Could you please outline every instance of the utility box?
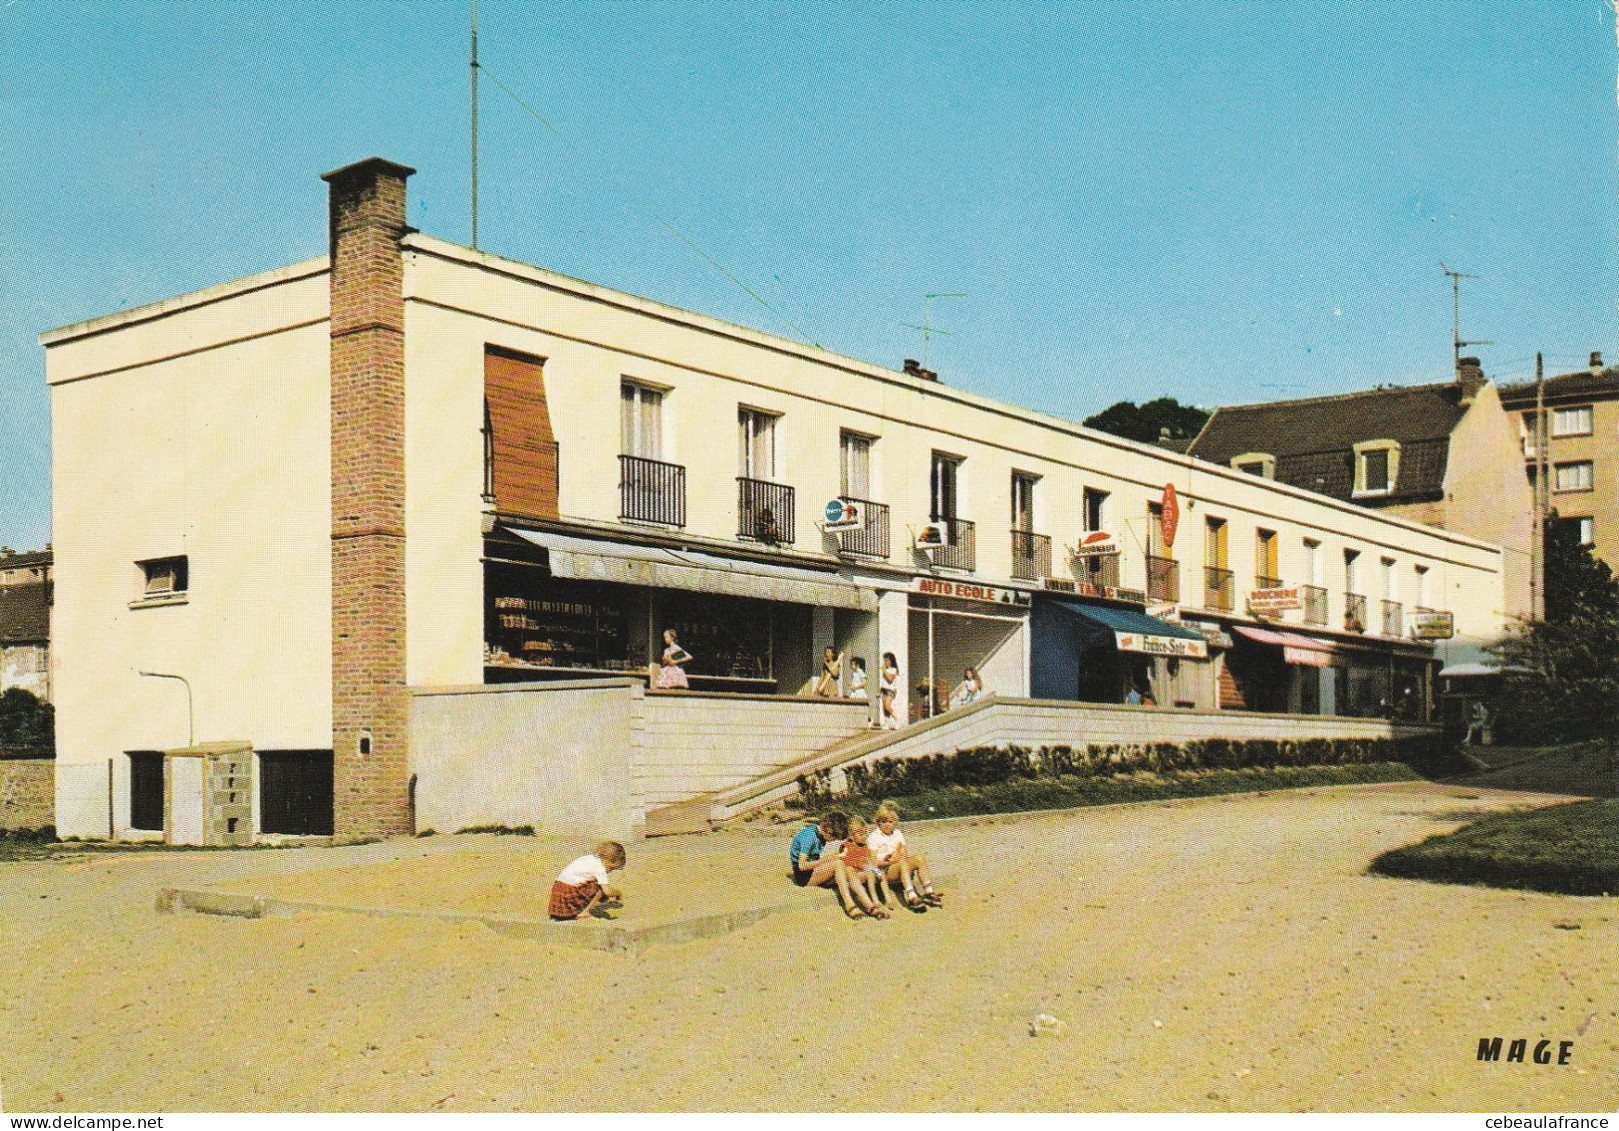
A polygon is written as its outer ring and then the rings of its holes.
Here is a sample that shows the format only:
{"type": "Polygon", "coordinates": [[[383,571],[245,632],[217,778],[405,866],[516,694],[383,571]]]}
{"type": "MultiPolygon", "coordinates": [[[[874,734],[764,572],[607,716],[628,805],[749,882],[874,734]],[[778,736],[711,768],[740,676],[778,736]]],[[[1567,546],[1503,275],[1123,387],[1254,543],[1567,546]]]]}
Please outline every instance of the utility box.
{"type": "Polygon", "coordinates": [[[224,741],[165,751],[164,776],[166,798],[164,826],[165,842],[175,845],[242,846],[254,844],[252,789],[252,745],[246,741],[224,741]]]}

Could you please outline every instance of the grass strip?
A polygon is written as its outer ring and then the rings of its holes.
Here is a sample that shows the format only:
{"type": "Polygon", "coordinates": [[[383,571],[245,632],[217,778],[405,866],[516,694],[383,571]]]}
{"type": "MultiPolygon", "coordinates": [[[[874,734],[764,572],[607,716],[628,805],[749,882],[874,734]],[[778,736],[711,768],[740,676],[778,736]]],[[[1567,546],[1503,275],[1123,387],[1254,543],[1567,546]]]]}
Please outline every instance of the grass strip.
{"type": "Polygon", "coordinates": [[[1619,892],[1619,799],[1603,799],[1562,804],[1527,812],[1492,815],[1450,833],[1436,835],[1418,843],[1385,852],[1371,863],[1370,872],[1394,877],[1578,895],[1606,895],[1619,892]]]}
{"type": "Polygon", "coordinates": [[[853,813],[869,814],[884,799],[894,800],[903,816],[914,819],[996,814],[1297,788],[1420,780],[1419,775],[1404,763],[1381,762],[1351,765],[1181,771],[1011,780],[987,785],[947,786],[912,794],[884,798],[853,795],[837,798],[831,806],[853,813]]]}

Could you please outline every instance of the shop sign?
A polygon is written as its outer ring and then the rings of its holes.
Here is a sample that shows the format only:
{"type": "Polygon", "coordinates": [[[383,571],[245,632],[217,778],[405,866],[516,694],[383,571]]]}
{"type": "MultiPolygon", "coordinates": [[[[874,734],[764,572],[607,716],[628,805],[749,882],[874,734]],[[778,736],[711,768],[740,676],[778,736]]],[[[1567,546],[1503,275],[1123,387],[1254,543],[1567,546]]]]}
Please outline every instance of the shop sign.
{"type": "Polygon", "coordinates": [[[867,523],[866,506],[862,503],[842,498],[833,498],[825,504],[823,529],[828,532],[852,531],[865,529],[867,523]]]}
{"type": "Polygon", "coordinates": [[[1178,527],[1179,515],[1178,497],[1173,483],[1166,483],[1163,492],[1160,517],[1162,538],[1166,550],[1172,549],[1178,527]]]}
{"type": "Polygon", "coordinates": [[[1071,550],[1071,557],[1079,558],[1120,553],[1120,548],[1117,538],[1111,532],[1097,531],[1088,534],[1075,546],[1071,550]]]}
{"type": "Polygon", "coordinates": [[[1122,651],[1177,658],[1208,659],[1208,645],[1206,641],[1183,638],[1114,631],[1117,648],[1122,651]]]}
{"type": "Polygon", "coordinates": [[[1147,605],[1144,611],[1146,615],[1166,622],[1180,624],[1180,607],[1176,604],[1147,605]]]}
{"type": "Polygon", "coordinates": [[[914,536],[914,545],[917,550],[932,550],[941,548],[949,545],[948,524],[941,522],[931,522],[918,529],[914,536]]]}
{"type": "Polygon", "coordinates": [[[1025,591],[936,578],[915,578],[912,591],[921,594],[1024,608],[1030,607],[1032,601],[1031,594],[1025,591]]]}
{"type": "Polygon", "coordinates": [[[1228,649],[1234,647],[1234,642],[1231,636],[1222,630],[1220,625],[1197,621],[1183,621],[1184,626],[1201,634],[1209,646],[1228,649]]]}
{"type": "Polygon", "coordinates": [[[1284,611],[1302,609],[1302,600],[1299,588],[1295,586],[1252,590],[1249,597],[1249,609],[1255,616],[1274,616],[1284,611]]]}
{"type": "Polygon", "coordinates": [[[1415,612],[1411,614],[1412,634],[1415,639],[1450,639],[1454,637],[1454,613],[1446,612],[1415,612]]]}

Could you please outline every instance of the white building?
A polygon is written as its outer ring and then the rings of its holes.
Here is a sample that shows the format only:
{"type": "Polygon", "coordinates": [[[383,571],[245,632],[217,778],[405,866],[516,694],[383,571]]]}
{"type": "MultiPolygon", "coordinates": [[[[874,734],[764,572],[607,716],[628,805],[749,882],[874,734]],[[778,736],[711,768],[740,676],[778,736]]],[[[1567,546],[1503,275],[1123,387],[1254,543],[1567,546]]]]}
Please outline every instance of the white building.
{"type": "Polygon", "coordinates": [[[1119,702],[1133,683],[1167,711],[1243,707],[1316,714],[1424,711],[1435,659],[1497,637],[1504,622],[1500,548],[977,396],[919,374],[888,369],[434,239],[405,228],[404,168],[374,159],[331,174],[333,270],[328,256],[43,334],[53,401],[59,832],[145,836],[163,776],[156,753],[196,738],[249,740],[256,751],[257,826],[267,832],[395,833],[411,829],[411,691],[553,677],[646,676],[670,627],[690,654],[693,688],[740,695],[804,695],[814,685],[824,645],[863,661],[873,693],[883,652],[899,659],[901,715],[927,714],[972,665],[998,695],[1119,702]],[[1354,633],[1335,628],[1369,586],[1380,599],[1454,613],[1456,637],[1439,651],[1386,617],[1354,633]],[[1209,602],[1203,539],[1227,537],[1237,600],[1209,602]],[[1231,648],[1251,649],[1267,679],[1238,688],[1223,661],[1231,648]],[[829,502],[856,500],[864,527],[826,534],[829,502]],[[1252,604],[1247,579],[1278,580],[1252,604]]]}

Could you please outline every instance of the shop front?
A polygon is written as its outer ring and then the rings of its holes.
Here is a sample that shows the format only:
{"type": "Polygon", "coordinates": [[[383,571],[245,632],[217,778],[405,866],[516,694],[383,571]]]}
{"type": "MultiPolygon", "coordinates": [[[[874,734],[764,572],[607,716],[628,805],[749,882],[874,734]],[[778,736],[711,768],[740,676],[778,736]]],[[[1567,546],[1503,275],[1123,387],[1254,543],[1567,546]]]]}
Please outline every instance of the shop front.
{"type": "Polygon", "coordinates": [[[821,644],[831,644],[834,622],[854,634],[875,617],[876,596],[833,574],[733,560],[689,551],[591,540],[544,532],[513,530],[486,543],[484,679],[489,683],[631,674],[650,678],[664,650],[664,633],[673,630],[681,648],[693,658],[684,666],[692,689],[753,694],[801,694],[809,690],[818,671],[821,644]]]}
{"type": "Polygon", "coordinates": [[[916,578],[909,596],[907,619],[907,663],[910,717],[915,722],[990,693],[1019,698],[1028,694],[1028,627],[1031,596],[1027,591],[935,578],[916,578]],[[969,670],[978,675],[977,684],[966,678],[969,670]]]}
{"type": "Polygon", "coordinates": [[[1427,721],[1431,716],[1432,659],[1425,646],[1320,637],[1273,628],[1231,624],[1234,646],[1226,655],[1221,677],[1221,708],[1284,713],[1388,718],[1414,722],[1427,721]]]}
{"type": "Polygon", "coordinates": [[[1089,603],[1041,595],[1035,602],[1031,622],[1031,691],[1032,697],[1102,703],[1145,702],[1149,696],[1156,705],[1206,709],[1215,703],[1215,678],[1207,640],[1202,633],[1125,606],[1089,603]]]}

